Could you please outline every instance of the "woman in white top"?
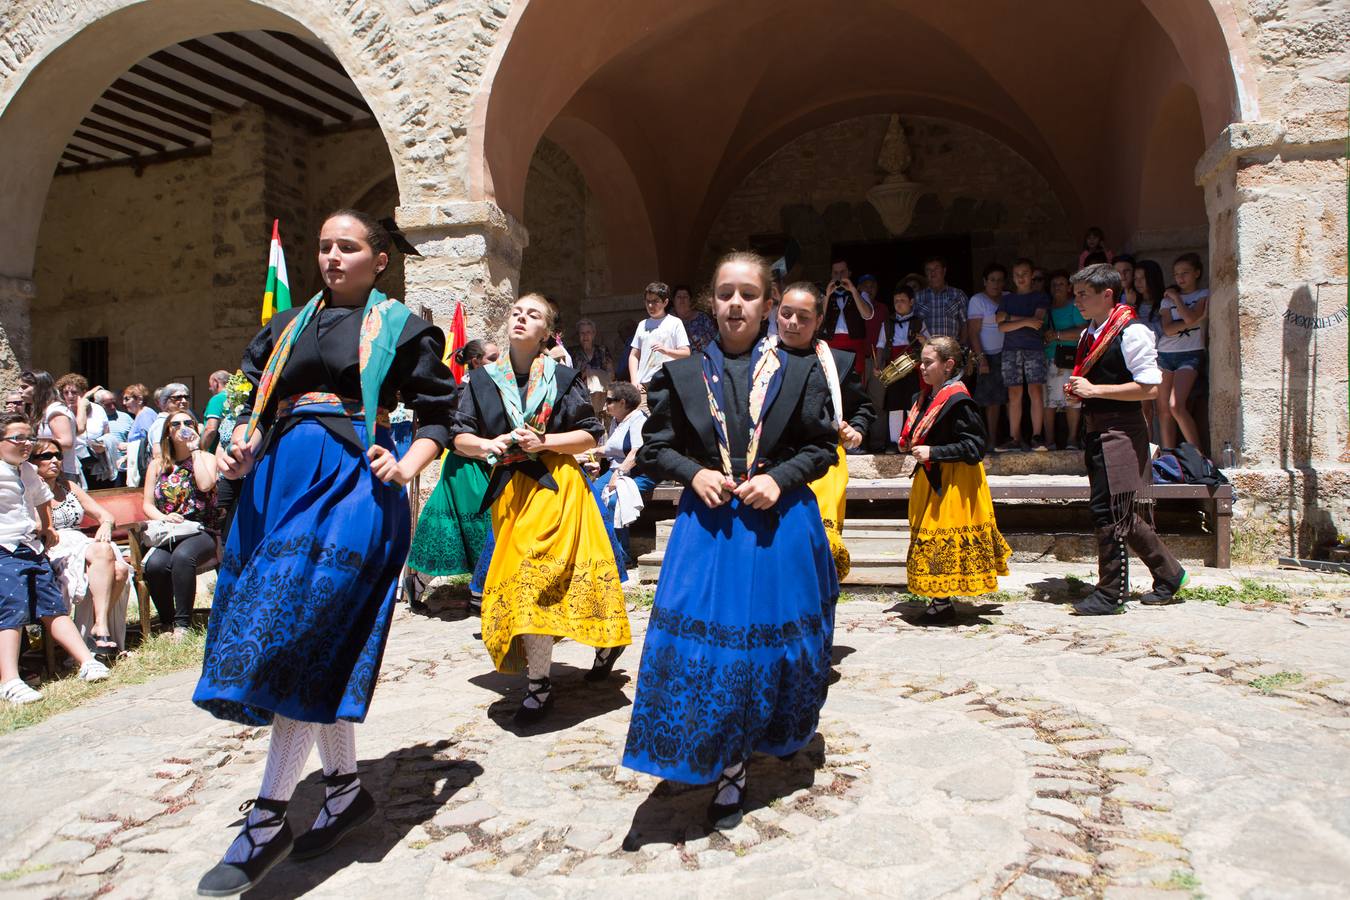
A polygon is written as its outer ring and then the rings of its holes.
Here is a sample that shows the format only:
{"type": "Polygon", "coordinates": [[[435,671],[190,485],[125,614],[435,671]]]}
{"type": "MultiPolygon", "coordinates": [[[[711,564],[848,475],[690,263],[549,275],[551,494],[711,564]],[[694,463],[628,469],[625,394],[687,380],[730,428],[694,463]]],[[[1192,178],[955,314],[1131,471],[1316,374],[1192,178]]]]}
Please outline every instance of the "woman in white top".
{"type": "Polygon", "coordinates": [[[130,570],[119,549],[111,540],[115,520],[113,515],[98,503],[78,484],[65,478],[60,468],[60,449],[52,439],[37,439],[31,447],[30,460],[52,492],[52,526],[59,538],[56,545],[48,549],[47,554],[72,614],[90,652],[106,661],[117,655],[124,643],[126,610],[130,570]],[[87,514],[99,521],[99,528],[92,538],[79,529],[79,524],[87,514]],[[92,610],[82,607],[87,596],[92,610]]]}
{"type": "MultiPolygon", "coordinates": [[[[612,417],[612,427],[604,442],[597,449],[598,457],[609,461],[609,469],[595,480],[595,489],[602,499],[601,506],[602,514],[613,527],[625,559],[620,561],[629,569],[637,562],[631,555],[627,525],[618,526],[615,520],[618,490],[607,490],[615,479],[622,477],[631,478],[643,502],[649,499],[655,486],[655,481],[647,475],[635,472],[636,455],[643,442],[642,429],[648,415],[639,408],[641,394],[633,384],[615,381],[607,390],[605,396],[606,411],[612,417]]],[[[593,476],[599,469],[599,462],[587,466],[593,476]]]]}
{"type": "Polygon", "coordinates": [[[1207,316],[1208,290],[1199,288],[1199,280],[1203,273],[1203,267],[1198,254],[1188,253],[1177,258],[1173,266],[1173,275],[1178,288],[1166,292],[1161,304],[1162,335],[1157,342],[1158,362],[1162,375],[1157,404],[1163,445],[1170,448],[1177,446],[1178,428],[1182,438],[1196,447],[1200,446],[1199,429],[1188,408],[1190,394],[1203,369],[1206,357],[1204,327],[1207,316]]]}
{"type": "Polygon", "coordinates": [[[78,482],[80,473],[75,451],[76,428],[74,412],[59,399],[51,374],[43,370],[26,370],[20,375],[21,389],[29,405],[32,426],[35,437],[53,439],[62,451],[62,472],[78,482]]]}

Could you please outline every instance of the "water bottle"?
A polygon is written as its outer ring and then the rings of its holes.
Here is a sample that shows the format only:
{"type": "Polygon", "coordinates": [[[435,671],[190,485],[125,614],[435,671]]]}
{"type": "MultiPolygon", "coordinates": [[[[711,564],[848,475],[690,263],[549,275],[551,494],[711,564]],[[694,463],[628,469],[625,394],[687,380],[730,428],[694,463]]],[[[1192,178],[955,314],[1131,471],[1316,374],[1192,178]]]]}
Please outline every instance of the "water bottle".
{"type": "Polygon", "coordinates": [[[1237,454],[1230,441],[1225,441],[1221,455],[1221,463],[1220,468],[1225,469],[1233,469],[1237,467],[1237,454]]]}

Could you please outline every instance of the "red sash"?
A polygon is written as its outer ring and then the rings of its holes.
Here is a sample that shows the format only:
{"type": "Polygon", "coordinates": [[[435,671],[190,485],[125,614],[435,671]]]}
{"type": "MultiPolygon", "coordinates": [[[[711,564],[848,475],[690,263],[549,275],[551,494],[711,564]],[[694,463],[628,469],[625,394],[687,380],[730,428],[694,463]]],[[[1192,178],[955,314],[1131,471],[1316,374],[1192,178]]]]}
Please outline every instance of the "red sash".
{"type": "Polygon", "coordinates": [[[1084,329],[1077,347],[1072,376],[1085,376],[1105,352],[1112,342],[1137,315],[1131,306],[1121,303],[1113,308],[1101,330],[1097,332],[1095,338],[1089,338],[1088,329],[1084,329]]]}
{"type": "MultiPolygon", "coordinates": [[[[944,386],[934,397],[921,418],[919,412],[924,398],[931,389],[925,382],[920,394],[911,408],[905,422],[899,442],[900,449],[910,449],[923,444],[925,439],[949,401],[956,397],[962,396],[969,397],[969,391],[962,381],[954,381],[944,386]]],[[[926,470],[930,464],[924,463],[926,470]]]]}

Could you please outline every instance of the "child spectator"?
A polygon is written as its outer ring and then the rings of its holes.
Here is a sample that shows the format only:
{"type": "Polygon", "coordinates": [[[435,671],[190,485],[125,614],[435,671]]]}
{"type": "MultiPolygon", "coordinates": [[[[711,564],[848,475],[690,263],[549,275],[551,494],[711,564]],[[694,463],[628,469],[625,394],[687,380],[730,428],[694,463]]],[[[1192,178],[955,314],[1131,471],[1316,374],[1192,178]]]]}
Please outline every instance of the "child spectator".
{"type": "Polygon", "coordinates": [[[666,283],[654,282],[645,288],[645,301],[648,317],[637,328],[630,346],[628,369],[633,383],[643,389],[665,362],[689,356],[691,351],[687,334],[682,319],[668,314],[670,292],[666,283]]]}
{"type": "Polygon", "coordinates": [[[1075,397],[1067,395],[1064,389],[1072,373],[1077,346],[1083,329],[1087,323],[1074,304],[1069,273],[1060,269],[1050,275],[1051,303],[1045,349],[1047,361],[1047,372],[1044,401],[1047,447],[1055,450],[1055,415],[1057,410],[1064,410],[1067,418],[1065,450],[1078,450],[1078,437],[1082,402],[1075,397]]]}
{"type": "Polygon", "coordinates": [[[1104,254],[1100,262],[1108,262],[1112,261],[1113,253],[1106,246],[1103,230],[1096,226],[1091,226],[1085,233],[1082,250],[1079,257],[1079,268],[1094,261],[1087,258],[1092,254],[1097,253],[1104,254]]]}
{"type": "Polygon", "coordinates": [[[1002,377],[1001,358],[1005,339],[997,320],[999,304],[1004,292],[1007,273],[1004,265],[994,262],[986,266],[983,273],[983,291],[970,299],[968,306],[967,342],[977,363],[976,380],[971,396],[975,403],[983,408],[988,436],[984,446],[987,452],[997,441],[999,409],[1007,402],[1008,394],[1002,377]]]}
{"type": "Polygon", "coordinates": [[[0,414],[0,698],[17,705],[39,701],[43,697],[19,677],[20,631],[28,624],[40,620],[52,636],[80,665],[79,678],[87,682],[108,678],[108,668],[93,657],[70,619],[62,592],[46,555],[46,546],[58,540],[51,526],[50,507],[53,495],[28,459],[33,433],[29,420],[17,412],[0,414]]]}
{"type": "Polygon", "coordinates": [[[1198,449],[1201,445],[1198,427],[1188,408],[1190,394],[1203,368],[1206,358],[1204,322],[1207,316],[1208,290],[1198,287],[1204,266],[1196,253],[1187,253],[1177,258],[1172,268],[1177,288],[1167,290],[1161,304],[1161,313],[1163,337],[1158,341],[1158,364],[1163,374],[1158,396],[1158,407],[1163,445],[1169,448],[1175,447],[1179,435],[1198,449]]]}
{"type": "MultiPolygon", "coordinates": [[[[1160,341],[1162,337],[1161,303],[1165,292],[1165,282],[1161,267],[1155,260],[1143,259],[1137,262],[1134,272],[1135,296],[1138,304],[1136,308],[1137,318],[1153,331],[1156,341],[1160,341]]],[[[1153,439],[1155,422],[1157,418],[1157,400],[1147,399],[1142,402],[1148,435],[1153,439]]]]}
{"type": "Polygon", "coordinates": [[[1001,363],[1003,377],[1008,393],[1010,439],[1023,450],[1048,450],[1042,438],[1046,364],[1042,335],[1051,299],[1044,293],[1032,290],[1031,281],[1034,265],[1029,259],[1018,259],[1013,268],[1013,279],[1016,293],[1003,295],[997,317],[1004,339],[1001,363]],[[1032,432],[1032,442],[1021,439],[1023,391],[1029,395],[1032,432]]]}
{"type": "MultiPolygon", "coordinates": [[[[894,289],[891,303],[883,322],[876,343],[875,371],[879,373],[893,360],[904,354],[918,354],[918,348],[928,337],[923,321],[914,311],[914,297],[912,288],[902,281],[894,289]]],[[[898,442],[903,429],[905,415],[922,387],[917,365],[908,376],[885,387],[881,407],[885,411],[888,422],[886,453],[899,453],[898,442]]]]}
{"type": "Polygon", "coordinates": [[[1134,285],[1134,273],[1136,265],[1133,255],[1123,254],[1116,254],[1111,261],[1113,266],[1122,277],[1122,296],[1119,300],[1137,311],[1138,307],[1138,297],[1134,285]]]}

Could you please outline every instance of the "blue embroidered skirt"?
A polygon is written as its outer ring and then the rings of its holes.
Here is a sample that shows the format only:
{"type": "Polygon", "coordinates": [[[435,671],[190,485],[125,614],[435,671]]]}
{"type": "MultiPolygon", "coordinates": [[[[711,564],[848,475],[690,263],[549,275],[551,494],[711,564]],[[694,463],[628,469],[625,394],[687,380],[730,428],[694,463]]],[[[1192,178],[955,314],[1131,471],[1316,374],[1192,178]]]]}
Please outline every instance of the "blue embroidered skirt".
{"type": "MultiPolygon", "coordinates": [[[[313,418],[302,418],[272,443],[242,487],[234,522],[225,546],[208,628],[202,674],[192,701],[217,717],[252,725],[268,724],[276,714],[303,721],[331,723],[338,719],[362,722],[367,713],[392,619],[397,581],[410,545],[410,511],[405,489],[375,479],[365,455],[313,418]]],[[[393,448],[387,428],[377,427],[378,443],[393,448]]],[[[360,418],[352,420],[358,439],[364,442],[365,426],[360,418]]]]}
{"type": "Polygon", "coordinates": [[[736,501],[710,510],[689,490],[684,491],[667,549],[645,641],[623,763],[630,768],[687,784],[710,783],[726,767],[746,759],[753,751],[785,756],[803,747],[816,731],[830,676],[834,609],[840,587],[815,496],[804,487],[784,494],[775,508],[762,512],[736,501]]]}

